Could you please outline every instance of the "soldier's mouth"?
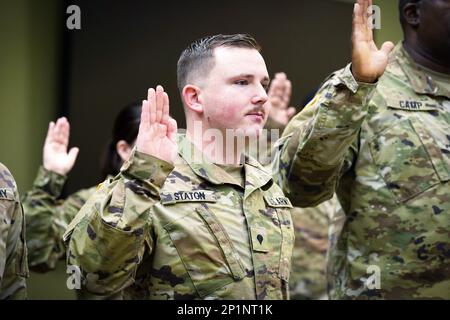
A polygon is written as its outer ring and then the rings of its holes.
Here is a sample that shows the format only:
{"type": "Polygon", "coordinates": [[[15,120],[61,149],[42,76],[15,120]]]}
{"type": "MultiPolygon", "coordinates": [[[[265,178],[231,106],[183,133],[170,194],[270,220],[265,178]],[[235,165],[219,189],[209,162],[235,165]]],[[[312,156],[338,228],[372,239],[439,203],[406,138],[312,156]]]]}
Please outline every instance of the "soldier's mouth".
{"type": "Polygon", "coordinates": [[[246,113],[246,117],[250,117],[251,120],[259,122],[264,120],[264,113],[262,112],[251,112],[247,114],[246,113]]]}

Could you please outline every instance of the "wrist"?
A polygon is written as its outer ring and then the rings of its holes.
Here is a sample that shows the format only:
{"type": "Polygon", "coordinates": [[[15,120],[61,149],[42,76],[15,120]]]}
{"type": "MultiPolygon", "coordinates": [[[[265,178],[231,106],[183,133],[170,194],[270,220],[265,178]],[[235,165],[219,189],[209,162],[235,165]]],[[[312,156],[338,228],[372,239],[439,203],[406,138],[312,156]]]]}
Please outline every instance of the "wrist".
{"type": "Polygon", "coordinates": [[[38,173],[35,179],[33,186],[43,190],[56,198],[60,196],[64,185],[67,179],[67,176],[48,170],[42,166],[38,169],[38,173]]]}
{"type": "Polygon", "coordinates": [[[357,82],[367,83],[371,83],[372,84],[377,82],[378,78],[379,77],[369,77],[360,75],[359,73],[354,70],[353,69],[353,63],[350,68],[350,70],[354,78],[357,82]]]}
{"type": "Polygon", "coordinates": [[[64,170],[60,168],[54,168],[45,164],[43,164],[43,168],[48,171],[54,173],[55,173],[62,176],[66,176],[70,170],[64,170]]]}

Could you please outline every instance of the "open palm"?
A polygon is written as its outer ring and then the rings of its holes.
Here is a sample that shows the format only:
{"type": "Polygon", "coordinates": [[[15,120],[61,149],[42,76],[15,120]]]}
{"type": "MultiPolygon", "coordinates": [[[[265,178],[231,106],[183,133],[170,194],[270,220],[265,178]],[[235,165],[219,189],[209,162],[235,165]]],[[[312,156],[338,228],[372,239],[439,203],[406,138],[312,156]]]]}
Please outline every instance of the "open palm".
{"type": "Polygon", "coordinates": [[[357,81],[372,83],[382,76],[388,64],[388,57],[395,45],[391,42],[385,42],[379,51],[373,39],[373,33],[372,22],[369,18],[370,14],[368,11],[372,6],[372,0],[358,0],[354,7],[353,18],[352,45],[352,73],[357,81]]]}
{"type": "Polygon", "coordinates": [[[291,97],[291,81],[287,79],[286,73],[277,73],[271,83],[268,94],[268,100],[267,102],[270,106],[269,116],[271,120],[284,126],[286,126],[289,121],[295,113],[295,108],[289,106],[290,101],[291,97]]]}
{"type": "Polygon", "coordinates": [[[70,125],[66,118],[64,117],[58,119],[56,123],[50,122],[44,146],[43,151],[43,165],[45,169],[65,176],[73,167],[75,163],[79,150],[78,148],[72,148],[67,153],[70,133],[70,125]]]}
{"type": "Polygon", "coordinates": [[[147,100],[143,101],[140,126],[136,142],[136,147],[138,151],[166,161],[173,164],[177,155],[177,143],[176,139],[177,125],[176,121],[169,116],[169,99],[167,94],[164,90],[162,86],[157,86],[156,90],[152,88],[148,90],[147,100]]]}

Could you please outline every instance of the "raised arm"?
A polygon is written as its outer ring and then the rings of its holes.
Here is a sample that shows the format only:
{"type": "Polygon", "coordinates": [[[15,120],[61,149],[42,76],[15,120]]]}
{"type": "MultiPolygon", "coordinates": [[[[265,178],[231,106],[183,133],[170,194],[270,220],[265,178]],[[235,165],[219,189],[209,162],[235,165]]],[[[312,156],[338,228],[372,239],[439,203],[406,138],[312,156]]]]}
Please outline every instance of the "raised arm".
{"type": "Polygon", "coordinates": [[[74,217],[92,191],[83,190],[65,200],[59,199],[68,174],[74,166],[79,150],[75,148],[68,149],[70,132],[70,125],[67,119],[63,117],[54,122],[50,122],[43,149],[43,164],[40,168],[32,187],[23,197],[22,201],[26,217],[27,241],[30,268],[35,271],[44,272],[54,268],[57,260],[64,256],[65,252],[61,239],[67,225],[74,217]]]}
{"type": "Polygon", "coordinates": [[[172,170],[177,148],[175,136],[177,123],[169,118],[169,99],[161,86],[155,90],[150,88],[147,100],[143,101],[141,120],[136,146],[131,159],[124,164],[118,177],[110,183],[101,186],[81,210],[69,226],[64,236],[65,241],[69,241],[68,254],[68,265],[81,270],[84,291],[105,298],[120,298],[122,291],[132,284],[138,267],[146,250],[151,255],[154,241],[151,233],[152,219],[151,209],[159,200],[159,191],[165,180],[172,170]]]}
{"type": "Polygon", "coordinates": [[[273,163],[273,171],[279,183],[294,205],[302,207],[314,206],[332,197],[342,173],[351,166],[355,153],[355,142],[362,123],[367,113],[367,105],[376,87],[376,81],[383,74],[388,62],[388,56],[394,45],[390,42],[385,43],[379,51],[373,40],[371,24],[368,17],[368,10],[373,1],[368,0],[358,0],[354,7],[352,41],[352,63],[345,68],[331,75],[322,86],[313,100],[304,110],[294,117],[287,127],[281,140],[275,146],[277,154],[273,163]]]}

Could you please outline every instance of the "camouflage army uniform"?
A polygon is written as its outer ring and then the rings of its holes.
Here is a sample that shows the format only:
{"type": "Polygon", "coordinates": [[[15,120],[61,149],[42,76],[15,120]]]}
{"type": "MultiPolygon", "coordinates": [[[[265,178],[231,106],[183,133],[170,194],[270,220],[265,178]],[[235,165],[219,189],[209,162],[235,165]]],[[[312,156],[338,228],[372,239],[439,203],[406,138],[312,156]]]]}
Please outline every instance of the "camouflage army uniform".
{"type": "Polygon", "coordinates": [[[26,218],[27,236],[28,258],[30,268],[35,271],[44,272],[54,269],[57,261],[65,256],[66,251],[62,241],[62,237],[69,223],[91,195],[95,192],[96,187],[81,190],[71,195],[64,200],[59,199],[67,177],[47,170],[41,167],[30,191],[26,193],[22,200],[23,205],[26,218]]]}
{"type": "MultiPolygon", "coordinates": [[[[327,299],[327,280],[326,273],[327,267],[328,237],[330,222],[336,209],[336,197],[324,202],[315,207],[305,208],[294,207],[291,212],[295,235],[295,244],[293,249],[292,264],[289,286],[290,288],[290,299],[295,300],[327,299]]],[[[269,118],[266,127],[269,130],[278,130],[283,133],[285,127],[269,118]]],[[[268,134],[268,146],[272,148],[271,134],[268,134]]],[[[270,160],[261,159],[262,163],[270,165],[270,160]]]]}
{"type": "Polygon", "coordinates": [[[301,300],[308,299],[328,299],[326,278],[327,262],[327,255],[329,244],[328,235],[330,224],[330,218],[333,214],[336,204],[336,199],[326,201],[315,207],[305,208],[295,207],[292,211],[292,217],[295,233],[295,244],[292,259],[292,267],[290,281],[290,289],[291,299],[301,300]]]}
{"type": "Polygon", "coordinates": [[[222,166],[206,163],[195,162],[189,156],[193,149],[192,145],[184,136],[179,137],[179,151],[182,161],[174,167],[168,163],[135,151],[131,159],[123,166],[121,175],[111,182],[102,186],[81,210],[66,232],[65,239],[70,239],[68,251],[68,265],[80,267],[83,276],[84,288],[93,294],[119,298],[178,299],[287,299],[289,294],[288,283],[294,235],[290,213],[290,203],[272,179],[271,174],[250,157],[246,158],[245,163],[237,177],[228,173],[222,166]]]}
{"type": "MultiPolygon", "coordinates": [[[[391,55],[387,70],[379,82],[375,93],[368,104],[361,103],[357,108],[348,108],[345,101],[338,112],[327,113],[326,99],[329,90],[325,85],[318,99],[326,101],[313,107],[316,116],[302,124],[302,119],[294,119],[292,126],[316,127],[323,132],[321,139],[310,139],[316,142],[315,151],[322,156],[314,160],[285,147],[281,163],[287,167],[282,177],[291,198],[302,197],[302,205],[314,204],[331,196],[334,186],[338,185],[337,193],[347,218],[333,256],[334,298],[354,299],[381,298],[389,299],[450,298],[450,141],[450,76],[435,73],[414,63],[400,43],[391,55]],[[341,153],[342,139],[338,134],[350,128],[352,132],[348,137],[359,136],[348,151],[344,162],[333,162],[333,155],[341,153]],[[369,114],[360,129],[358,121],[344,122],[341,118],[367,108],[369,114]],[[310,170],[297,170],[295,162],[301,159],[310,162],[310,170]],[[327,130],[321,130],[321,123],[327,124],[327,130]],[[326,114],[323,118],[317,117],[321,112],[326,114]],[[289,170],[290,161],[294,162],[289,170]]],[[[344,101],[352,98],[342,95],[344,101]]]]}
{"type": "Polygon", "coordinates": [[[0,300],[5,299],[26,299],[27,295],[26,288],[26,278],[28,277],[27,256],[25,238],[25,225],[23,213],[16,185],[14,179],[8,169],[0,163],[0,300]]]}

